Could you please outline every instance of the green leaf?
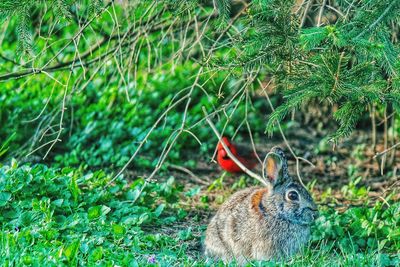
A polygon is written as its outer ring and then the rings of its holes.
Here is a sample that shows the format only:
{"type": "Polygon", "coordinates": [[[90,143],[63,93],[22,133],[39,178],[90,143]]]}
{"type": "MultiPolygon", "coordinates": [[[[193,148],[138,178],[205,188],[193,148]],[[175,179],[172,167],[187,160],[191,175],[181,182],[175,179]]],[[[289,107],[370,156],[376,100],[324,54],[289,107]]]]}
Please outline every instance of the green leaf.
{"type": "Polygon", "coordinates": [[[69,189],[72,195],[75,202],[79,201],[78,200],[78,198],[81,193],[81,192],[78,185],[77,181],[78,175],[78,173],[74,173],[73,175],[72,173],[72,177],[70,177],[69,189]]]}
{"type": "Polygon", "coordinates": [[[78,254],[79,250],[80,242],[81,241],[77,240],[73,242],[64,249],[64,254],[67,258],[70,262],[71,261],[75,260],[78,254]]]}
{"type": "Polygon", "coordinates": [[[11,193],[5,192],[1,192],[0,195],[0,207],[5,206],[7,203],[11,198],[11,193]]]}
{"type": "Polygon", "coordinates": [[[155,216],[158,217],[160,216],[163,211],[165,207],[165,204],[160,204],[156,209],[154,212],[155,216]]]}
{"type": "Polygon", "coordinates": [[[0,157],[5,154],[8,150],[9,148],[8,146],[9,144],[16,134],[15,131],[0,147],[0,157]]]}
{"type": "Polygon", "coordinates": [[[125,228],[122,226],[117,224],[113,224],[115,225],[112,225],[113,234],[117,236],[121,236],[121,235],[125,234],[125,228]]]}
{"type": "Polygon", "coordinates": [[[55,200],[52,202],[55,206],[60,207],[61,207],[64,202],[64,199],[59,199],[55,200]]]}
{"type": "Polygon", "coordinates": [[[88,218],[91,220],[98,218],[101,216],[101,206],[93,206],[95,207],[90,207],[88,210],[88,218]]]}
{"type": "Polygon", "coordinates": [[[90,255],[90,257],[91,261],[95,262],[101,260],[103,256],[103,248],[101,247],[97,247],[95,250],[94,249],[90,255]]]}
{"type": "Polygon", "coordinates": [[[103,205],[97,205],[99,206],[94,206],[89,208],[88,211],[88,218],[91,220],[98,218],[101,216],[104,216],[110,212],[112,210],[108,207],[103,205]]]}

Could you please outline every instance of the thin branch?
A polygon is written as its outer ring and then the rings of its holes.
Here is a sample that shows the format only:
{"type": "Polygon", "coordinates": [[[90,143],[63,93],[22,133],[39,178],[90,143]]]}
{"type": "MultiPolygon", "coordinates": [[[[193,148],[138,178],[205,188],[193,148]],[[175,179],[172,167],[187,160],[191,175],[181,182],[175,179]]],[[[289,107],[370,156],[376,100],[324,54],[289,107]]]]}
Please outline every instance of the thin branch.
{"type": "MultiPolygon", "coordinates": [[[[302,157],[298,157],[294,151],[293,150],[285,136],[282,128],[279,121],[277,121],[277,123],[281,136],[290,152],[295,159],[296,161],[296,172],[298,177],[301,184],[305,187],[300,174],[300,160],[305,162],[312,166],[314,169],[315,167],[315,165],[308,160],[302,157]]],[[[269,105],[273,113],[275,110],[269,97],[265,89],[268,85],[267,86],[263,86],[261,81],[258,79],[257,79],[260,86],[261,87],[269,105]]]]}
{"type": "Polygon", "coordinates": [[[225,150],[230,158],[234,161],[234,163],[238,165],[242,170],[244,172],[251,177],[257,180],[267,187],[272,187],[270,186],[272,185],[267,182],[260,176],[250,170],[235,157],[228,147],[224,142],[221,142],[222,137],[221,135],[209,117],[209,115],[206,110],[204,106],[202,108],[206,120],[209,125],[225,150]]]}
{"type": "Polygon", "coordinates": [[[317,27],[320,27],[321,25],[321,20],[323,13],[326,3],[326,0],[324,0],[321,7],[320,7],[318,19],[317,23],[317,27]]]}
{"type": "Polygon", "coordinates": [[[188,169],[184,167],[173,164],[169,164],[168,166],[169,168],[177,170],[183,172],[187,174],[195,181],[203,185],[209,185],[209,183],[203,180],[196,175],[191,171],[188,169]]]}
{"type": "MultiPolygon", "coordinates": [[[[47,66],[55,57],[49,60],[45,65],[40,68],[33,67],[26,70],[18,71],[1,75],[0,76],[0,81],[3,81],[11,79],[18,79],[30,75],[40,74],[44,71],[49,72],[54,72],[59,70],[68,69],[72,66],[75,68],[82,66],[87,66],[94,62],[98,62],[105,58],[110,52],[99,56],[93,60],[86,62],[81,61],[85,59],[92,55],[104,45],[111,41],[119,38],[119,34],[116,34],[104,39],[90,48],[85,52],[81,54],[80,58],[75,59],[57,64],[53,66],[47,66]],[[78,60],[82,63],[74,65],[78,60]]],[[[136,31],[132,32],[132,29],[128,29],[115,49],[117,51],[121,48],[132,44],[132,41],[124,42],[127,37],[130,37],[130,39],[135,39],[143,33],[143,29],[140,28],[136,31]]],[[[165,28],[165,21],[160,22],[160,23],[153,25],[148,32],[151,33],[156,32],[165,28]]],[[[78,37],[78,34],[82,34],[82,28],[59,52],[64,50],[70,43],[78,37]]],[[[209,15],[199,18],[199,20],[208,20],[210,17],[209,15]]],[[[194,20],[192,20],[190,24],[195,24],[194,20]]],[[[213,17],[215,16],[213,15],[210,16],[213,17]]]]}
{"type": "Polygon", "coordinates": [[[326,7],[334,11],[339,15],[342,17],[346,16],[339,10],[330,5],[326,5],[326,7]]]}
{"type": "Polygon", "coordinates": [[[150,129],[149,131],[139,144],[135,151],[128,161],[114,177],[107,183],[106,187],[107,187],[115,181],[126,169],[132,162],[140,150],[141,148],[148,139],[151,134],[157,126],[163,119],[168,113],[171,110],[179,104],[184,100],[189,97],[189,95],[185,95],[185,96],[178,100],[173,104],[166,109],[159,117],[157,120],[150,129]]]}
{"type": "Polygon", "coordinates": [[[400,142],[397,143],[390,147],[386,149],[381,152],[378,153],[374,155],[373,159],[374,159],[383,155],[385,155],[385,154],[399,146],[400,146],[400,142]]]}
{"type": "Polygon", "coordinates": [[[303,14],[301,21],[299,25],[299,28],[302,28],[304,25],[305,21],[307,17],[308,12],[311,4],[312,4],[313,0],[310,0],[308,1],[303,14]]]}

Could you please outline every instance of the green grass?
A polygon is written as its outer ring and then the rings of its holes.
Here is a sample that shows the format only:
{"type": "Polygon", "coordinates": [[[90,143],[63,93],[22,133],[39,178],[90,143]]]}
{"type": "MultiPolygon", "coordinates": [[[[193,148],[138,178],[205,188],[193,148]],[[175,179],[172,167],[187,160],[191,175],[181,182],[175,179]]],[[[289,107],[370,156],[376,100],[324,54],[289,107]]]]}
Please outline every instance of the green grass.
{"type": "MultiPolygon", "coordinates": [[[[200,214],[209,212],[207,203],[198,203],[196,208],[188,208],[187,202],[195,195],[208,193],[197,190],[186,191],[171,177],[163,182],[146,184],[138,176],[131,184],[121,177],[110,186],[106,186],[113,177],[102,171],[88,172],[72,168],[54,169],[43,165],[19,166],[14,161],[11,166],[0,167],[0,221],[2,229],[0,236],[0,266],[74,266],[78,265],[101,266],[145,266],[154,261],[154,266],[204,266],[223,263],[207,262],[202,253],[201,244],[207,221],[200,214]]],[[[315,266],[391,266],[400,264],[400,203],[396,202],[390,203],[390,207],[378,201],[372,208],[362,207],[350,208],[342,214],[330,208],[322,208],[320,217],[313,228],[312,240],[308,249],[285,264],[279,263],[255,262],[248,266],[269,266],[290,264],[296,266],[310,265],[315,266]]]]}

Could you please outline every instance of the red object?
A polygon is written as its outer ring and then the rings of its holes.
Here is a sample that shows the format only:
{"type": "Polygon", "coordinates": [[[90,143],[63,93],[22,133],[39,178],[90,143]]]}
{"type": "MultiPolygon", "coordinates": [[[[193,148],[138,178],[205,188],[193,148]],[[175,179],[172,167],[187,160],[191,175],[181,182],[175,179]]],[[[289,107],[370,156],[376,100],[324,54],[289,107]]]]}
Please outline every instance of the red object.
{"type": "MultiPolygon", "coordinates": [[[[244,165],[249,169],[253,169],[257,165],[258,161],[254,151],[247,151],[249,150],[244,148],[233,144],[227,137],[222,137],[222,142],[224,142],[229,149],[236,158],[244,165]]],[[[231,159],[226,151],[219,141],[217,148],[217,161],[221,168],[231,173],[238,173],[243,172],[241,168],[231,159]]]]}

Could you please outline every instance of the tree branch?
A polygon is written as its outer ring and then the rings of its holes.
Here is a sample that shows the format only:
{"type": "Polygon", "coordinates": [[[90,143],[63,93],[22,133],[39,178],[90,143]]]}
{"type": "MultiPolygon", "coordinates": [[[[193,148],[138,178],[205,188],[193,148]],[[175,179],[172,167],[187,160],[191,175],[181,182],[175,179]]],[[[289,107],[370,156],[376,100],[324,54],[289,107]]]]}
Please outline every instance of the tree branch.
{"type": "Polygon", "coordinates": [[[224,142],[221,142],[222,137],[218,130],[216,128],[212,121],[210,120],[209,115],[206,110],[204,106],[202,108],[205,118],[207,122],[213,131],[214,133],[218,138],[218,139],[230,158],[234,161],[234,163],[238,165],[242,170],[244,172],[251,177],[257,180],[267,187],[270,188],[271,186],[272,185],[267,182],[260,176],[250,170],[235,157],[228,147],[224,142]]]}

